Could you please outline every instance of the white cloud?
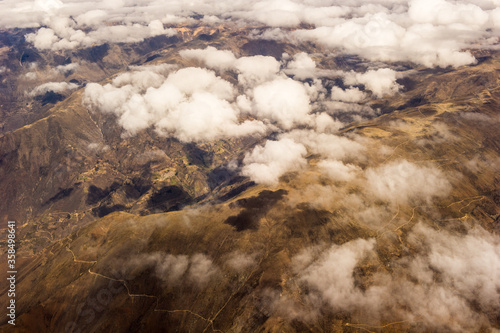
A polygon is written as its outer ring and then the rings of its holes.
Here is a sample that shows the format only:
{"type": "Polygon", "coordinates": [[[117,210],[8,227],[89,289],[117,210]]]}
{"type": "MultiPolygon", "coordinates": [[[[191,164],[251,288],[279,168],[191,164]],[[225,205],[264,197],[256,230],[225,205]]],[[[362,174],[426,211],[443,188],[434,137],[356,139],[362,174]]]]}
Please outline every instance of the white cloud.
{"type": "Polygon", "coordinates": [[[356,178],[361,171],[360,167],[350,164],[345,164],[339,161],[329,160],[323,160],[318,163],[318,166],[323,173],[331,179],[337,181],[350,181],[356,178]]]}
{"type": "MultiPolygon", "coordinates": [[[[371,60],[392,61],[411,61],[428,66],[460,66],[474,63],[475,59],[470,52],[463,50],[476,45],[483,37],[496,37],[500,27],[498,18],[500,14],[498,3],[489,1],[416,0],[408,1],[388,0],[384,1],[376,0],[365,1],[345,0],[333,3],[329,1],[270,0],[234,1],[192,1],[188,2],[177,0],[162,4],[152,0],[142,0],[138,2],[114,1],[61,2],[57,0],[41,1],[35,6],[29,1],[4,0],[0,4],[0,12],[5,13],[2,27],[33,27],[40,29],[27,37],[39,49],[59,50],[107,42],[138,42],[146,38],[162,34],[170,36],[176,33],[171,29],[164,29],[162,24],[195,23],[210,25],[226,21],[257,25],[256,29],[250,34],[251,38],[279,40],[295,37],[301,40],[312,40],[333,48],[338,48],[371,60]],[[313,25],[313,29],[298,29],[289,34],[287,29],[299,27],[301,23],[313,25]],[[189,17],[194,13],[204,15],[199,21],[189,17]],[[48,3],[54,6],[41,6],[48,3]]],[[[483,41],[487,47],[495,43],[495,38],[483,41]]]]}
{"type": "MultiPolygon", "coordinates": [[[[379,98],[385,95],[392,95],[398,92],[400,88],[396,81],[397,77],[397,73],[393,70],[388,68],[384,68],[376,70],[370,70],[364,73],[360,73],[350,72],[345,74],[345,83],[349,85],[364,84],[375,96],[379,98]]],[[[352,96],[361,97],[358,92],[350,90],[348,95],[352,96]]]]}
{"type": "Polygon", "coordinates": [[[63,74],[67,74],[71,72],[76,70],[79,66],[79,64],[77,63],[71,63],[69,64],[56,66],[55,69],[56,72],[63,74]]]}
{"type": "Polygon", "coordinates": [[[244,165],[242,169],[242,174],[250,178],[258,183],[273,185],[278,183],[280,177],[289,171],[298,170],[307,164],[305,157],[307,153],[306,148],[301,144],[295,142],[286,138],[278,141],[267,141],[264,146],[257,146],[251,153],[247,153],[243,161],[244,165]]]}
{"type": "Polygon", "coordinates": [[[257,55],[259,56],[245,57],[239,58],[235,63],[235,67],[239,73],[238,80],[240,84],[251,87],[269,80],[275,78],[280,69],[280,63],[273,57],[257,55]]]}
{"type": "Polygon", "coordinates": [[[299,53],[298,53],[293,56],[293,60],[291,61],[287,64],[287,68],[292,69],[298,69],[313,70],[316,68],[316,64],[314,60],[306,53],[305,52],[301,52],[299,53]]]}
{"type": "Polygon", "coordinates": [[[326,113],[316,113],[318,114],[313,114],[313,126],[315,130],[319,133],[336,133],[342,126],[343,128],[343,123],[339,121],[334,119],[329,115],[326,113]]]}
{"type": "Polygon", "coordinates": [[[97,26],[103,22],[108,16],[107,12],[101,9],[94,9],[96,10],[91,10],[83,13],[77,16],[75,19],[79,25],[84,26],[97,26]]]}
{"type": "Polygon", "coordinates": [[[54,43],[56,43],[59,39],[55,34],[53,30],[48,28],[41,28],[35,33],[26,35],[26,41],[32,43],[38,49],[50,49],[54,43]]]}
{"type": "Polygon", "coordinates": [[[226,264],[234,270],[238,272],[242,272],[246,271],[256,265],[255,254],[246,254],[240,251],[237,251],[230,253],[226,262],[226,264]]]}
{"type": "MultiPolygon", "coordinates": [[[[409,13],[390,13],[379,11],[375,7],[364,16],[341,20],[330,26],[319,26],[311,30],[297,30],[291,34],[300,40],[313,40],[334,48],[340,48],[348,52],[357,54],[370,60],[391,61],[410,61],[430,67],[437,66],[445,67],[449,65],[456,67],[475,63],[474,57],[467,51],[461,50],[483,38],[488,25],[486,21],[490,22],[495,13],[486,12],[473,5],[453,5],[443,0],[439,4],[449,7],[448,11],[432,9],[436,2],[430,1],[431,5],[427,6],[428,0],[422,0],[423,6],[417,0],[412,5],[409,13]],[[418,8],[422,8],[433,13],[428,15],[418,8]]],[[[489,26],[495,25],[491,22],[489,26]]]]}
{"type": "Polygon", "coordinates": [[[362,158],[366,149],[364,145],[348,138],[332,134],[324,133],[320,133],[310,130],[294,130],[281,136],[284,138],[290,138],[296,142],[299,142],[303,145],[308,148],[311,153],[316,154],[320,154],[322,157],[334,160],[341,160],[362,158]]]}
{"type": "Polygon", "coordinates": [[[176,286],[189,281],[193,284],[199,287],[204,287],[218,274],[219,269],[207,255],[198,253],[191,256],[185,255],[174,255],[161,252],[152,252],[154,253],[136,255],[124,263],[122,269],[131,277],[142,273],[142,271],[148,268],[154,268],[155,276],[161,280],[169,286],[176,286]]]}
{"type": "MultiPolygon", "coordinates": [[[[382,63],[368,64],[374,68],[364,72],[340,72],[319,69],[311,55],[300,52],[280,63],[271,56],[238,57],[231,51],[208,48],[179,51],[181,57],[198,62],[209,68],[178,68],[168,65],[133,67],[104,84],[88,83],[82,101],[90,108],[116,116],[127,136],[152,127],[157,133],[184,141],[206,141],[279,132],[277,141],[264,142],[245,155],[240,173],[261,184],[274,185],[288,172],[303,170],[307,165],[307,153],[317,155],[322,176],[310,173],[300,176],[314,180],[289,197],[291,203],[297,204],[314,197],[313,208],[353,210],[345,215],[362,224],[379,226],[393,220],[395,204],[431,204],[433,199],[445,197],[451,190],[450,181],[444,171],[431,164],[418,164],[402,160],[376,166],[363,165],[365,172],[355,162],[367,162],[367,144],[355,135],[334,135],[344,121],[362,120],[380,113],[360,103],[368,99],[370,94],[352,86],[363,85],[377,98],[398,94],[400,87],[396,81],[400,74],[382,63]],[[326,73],[342,77],[348,88],[332,87],[330,101],[318,79],[307,85],[296,80],[315,78],[326,73]],[[335,185],[320,185],[316,180],[325,181],[325,176],[336,182],[349,182],[350,193],[335,185]],[[238,74],[238,82],[232,84],[208,69],[231,72],[221,76],[238,74]]],[[[477,62],[468,49],[496,42],[500,26],[500,3],[496,0],[416,0],[408,1],[386,0],[330,0],[174,1],[163,3],[146,0],[133,2],[117,0],[103,2],[51,1],[47,7],[37,0],[34,9],[30,2],[6,0],[0,2],[3,26],[34,27],[34,32],[26,36],[27,41],[42,50],[63,50],[110,42],[136,42],[158,35],[173,36],[175,31],[163,25],[183,23],[208,25],[252,22],[250,38],[288,41],[295,44],[285,50],[293,53],[301,42],[312,42],[335,49],[332,54],[347,52],[369,60],[386,62],[409,61],[426,66],[462,66],[477,62]],[[188,17],[194,13],[205,15],[200,21],[188,17]]],[[[390,273],[380,264],[374,240],[359,239],[340,245],[307,248],[292,259],[292,270],[308,291],[304,304],[325,308],[363,314],[367,321],[407,320],[421,324],[429,331],[473,331],[499,312],[500,242],[497,236],[479,228],[472,229],[464,236],[417,225],[406,239],[413,255],[392,261],[390,273]],[[375,262],[378,267],[362,290],[357,283],[356,268],[366,262],[375,262]]],[[[209,256],[200,253],[191,256],[155,253],[137,258],[133,263],[150,267],[163,282],[173,285],[186,282],[205,287],[219,272],[209,256]]],[[[440,143],[458,139],[444,124],[437,123],[427,129],[430,138],[416,143],[440,143]]],[[[225,265],[239,273],[249,269],[255,264],[255,256],[236,252],[226,258],[225,265]]],[[[73,83],[49,82],[34,88],[31,95],[77,88],[73,83]]],[[[464,164],[471,172],[494,167],[477,159],[464,164]]],[[[137,155],[137,163],[165,157],[159,151],[137,155]]],[[[499,121],[483,115],[460,113],[465,119],[480,121],[499,121]]],[[[300,313],[291,298],[284,297],[292,317],[300,313]]],[[[55,68],[58,73],[65,74],[77,69],[76,63],[55,68]]],[[[90,144],[89,149],[98,151],[102,148],[90,144]]],[[[405,125],[392,124],[404,131],[405,125]]]]}
{"type": "Polygon", "coordinates": [[[106,27],[101,27],[96,30],[89,33],[87,39],[82,35],[82,44],[85,46],[89,46],[93,43],[102,43],[107,42],[120,43],[131,43],[140,42],[147,38],[161,35],[172,36],[176,35],[176,31],[173,29],[164,29],[162,24],[159,20],[155,20],[146,25],[137,24],[112,26],[106,27]]]}
{"type": "Polygon", "coordinates": [[[336,87],[332,87],[331,94],[332,101],[333,100],[344,102],[355,103],[360,102],[367,98],[367,95],[363,92],[358,89],[360,88],[351,88],[344,90],[342,88],[336,87]]]}
{"type": "Polygon", "coordinates": [[[194,141],[209,141],[217,138],[245,136],[255,134],[263,134],[266,130],[265,126],[261,123],[257,121],[246,121],[238,124],[237,110],[228,102],[208,93],[194,93],[188,101],[181,103],[165,117],[160,120],[157,124],[157,129],[159,133],[174,136],[185,142],[194,141]]]}
{"type": "Polygon", "coordinates": [[[439,169],[433,166],[420,166],[405,160],[401,160],[382,165],[376,168],[370,168],[366,171],[367,185],[371,192],[379,198],[388,202],[405,204],[412,200],[430,203],[433,198],[446,196],[451,191],[451,186],[445,174],[439,169]]]}
{"type": "Polygon", "coordinates": [[[467,235],[461,236],[454,235],[444,231],[438,232],[419,223],[413,230],[410,241],[423,250],[422,254],[414,260],[410,266],[410,272],[419,278],[423,283],[432,283],[433,271],[438,271],[442,277],[442,283],[455,289],[457,293],[466,299],[478,302],[483,309],[500,309],[500,239],[496,236],[479,227],[472,228],[467,235]]]}
{"type": "Polygon", "coordinates": [[[180,56],[187,59],[191,59],[196,60],[205,64],[209,68],[220,70],[225,70],[233,68],[236,62],[236,58],[232,52],[228,50],[219,50],[213,47],[209,46],[205,49],[188,49],[179,51],[180,56]]]}
{"type": "MultiPolygon", "coordinates": [[[[365,257],[369,252],[373,250],[375,243],[373,239],[370,240],[358,239],[339,246],[335,245],[323,253],[319,259],[303,270],[303,272],[300,276],[300,280],[314,290],[320,291],[322,298],[326,300],[330,306],[337,310],[353,310],[359,303],[363,301],[364,296],[360,289],[355,287],[353,277],[353,272],[359,261],[365,257]]],[[[294,258],[293,262],[299,262],[298,258],[294,258]]]]}
{"type": "Polygon", "coordinates": [[[199,286],[204,286],[208,284],[208,282],[216,276],[219,270],[213,263],[211,259],[204,254],[199,253],[192,256],[190,265],[188,273],[189,273],[189,279],[199,286]]]}
{"type": "Polygon", "coordinates": [[[159,134],[175,137],[182,141],[206,141],[229,137],[234,137],[263,134],[268,129],[262,122],[254,120],[240,121],[240,110],[232,102],[235,96],[235,89],[230,83],[216,76],[214,72],[199,68],[185,68],[171,72],[174,67],[170,65],[135,67],[133,71],[118,75],[110,84],[102,85],[92,83],[87,85],[82,102],[89,107],[99,110],[105,113],[112,113],[118,115],[118,122],[125,130],[127,135],[133,135],[140,131],[153,126],[159,134]]]}
{"type": "Polygon", "coordinates": [[[316,63],[308,54],[304,52],[299,53],[295,54],[290,62],[288,62],[287,67],[286,73],[294,75],[296,79],[302,80],[308,78],[314,78],[316,75],[316,63]]]}
{"type": "Polygon", "coordinates": [[[162,84],[165,79],[163,75],[152,70],[140,70],[138,71],[126,72],[119,75],[115,77],[112,81],[112,85],[119,88],[132,84],[137,91],[144,91],[150,87],[158,88],[162,84]]]}
{"type": "Polygon", "coordinates": [[[265,0],[261,1],[258,1],[253,4],[252,9],[245,17],[251,18],[272,27],[291,27],[300,24],[300,19],[298,14],[303,7],[299,4],[290,0],[265,0]]]}
{"type": "Polygon", "coordinates": [[[181,69],[169,75],[165,83],[174,86],[185,94],[189,95],[198,92],[207,92],[221,99],[233,100],[235,96],[235,90],[231,83],[216,76],[214,72],[205,69],[189,67],[181,69]]]}
{"type": "Polygon", "coordinates": [[[255,29],[250,32],[249,37],[253,39],[270,40],[283,40],[287,37],[287,33],[282,30],[282,29],[278,28],[275,28],[271,29],[266,29],[262,31],[255,29]]]}
{"type": "Polygon", "coordinates": [[[416,140],[416,144],[423,146],[427,144],[445,143],[453,141],[460,140],[460,138],[453,134],[450,130],[448,126],[443,122],[435,122],[426,129],[426,133],[425,137],[416,140]]]}
{"type": "Polygon", "coordinates": [[[64,82],[49,82],[40,85],[34,88],[29,94],[33,96],[44,94],[50,91],[57,92],[62,92],[66,90],[70,90],[75,89],[79,87],[77,84],[64,82]]]}
{"type": "Polygon", "coordinates": [[[296,125],[306,123],[310,120],[309,114],[311,110],[310,100],[306,89],[303,84],[288,78],[280,78],[263,84],[256,87],[253,92],[253,101],[252,114],[262,119],[266,119],[275,123],[283,129],[290,129],[296,125]]]}
{"type": "MultiPolygon", "coordinates": [[[[301,249],[299,253],[292,257],[291,261],[292,269],[293,273],[300,273],[305,272],[308,267],[321,256],[326,249],[326,245],[315,245],[317,246],[312,246],[301,249]]],[[[329,188],[329,193],[331,190],[329,188]]]]}
{"type": "Polygon", "coordinates": [[[24,77],[28,80],[33,80],[37,79],[38,76],[36,72],[29,72],[24,75],[24,77]]]}
{"type": "MultiPolygon", "coordinates": [[[[146,25],[137,23],[125,25],[98,25],[95,30],[88,31],[88,33],[81,29],[78,29],[78,24],[68,18],[62,17],[50,17],[46,23],[48,27],[39,28],[35,33],[26,34],[26,40],[31,43],[37,48],[41,50],[47,50],[49,49],[54,51],[68,49],[73,49],[79,47],[89,47],[95,44],[100,44],[108,42],[119,43],[133,43],[142,41],[147,38],[161,35],[172,36],[176,34],[175,29],[164,29],[163,24],[158,20],[153,20],[146,25]]],[[[89,22],[84,18],[85,26],[89,22]]]]}
{"type": "Polygon", "coordinates": [[[171,285],[176,285],[180,283],[183,276],[186,272],[188,268],[189,264],[189,257],[185,255],[176,255],[157,253],[151,255],[154,256],[147,259],[151,260],[152,258],[156,265],[155,270],[156,275],[161,279],[171,285]]]}
{"type": "Polygon", "coordinates": [[[323,103],[327,109],[327,112],[335,118],[341,120],[345,122],[356,121],[360,121],[372,118],[379,114],[379,111],[373,109],[369,106],[355,103],[350,103],[335,101],[327,101],[323,103]],[[345,120],[347,117],[348,121],[345,120]]]}
{"type": "Polygon", "coordinates": [[[391,273],[383,270],[375,273],[368,279],[361,277],[369,283],[361,289],[355,275],[356,268],[367,264],[380,265],[374,239],[369,240],[359,239],[340,245],[335,245],[325,250],[323,246],[316,246],[305,249],[292,258],[292,270],[299,273],[299,280],[308,287],[310,291],[305,300],[313,312],[319,308],[324,309],[323,303],[335,311],[347,311],[362,320],[364,324],[377,326],[382,323],[401,321],[418,322],[419,326],[427,330],[459,332],[472,331],[481,326],[490,327],[500,309],[500,238],[479,227],[470,228],[465,235],[458,235],[443,230],[438,231],[419,223],[413,228],[408,238],[408,244],[413,249],[414,255],[401,257],[391,264],[391,273]]]}
{"type": "Polygon", "coordinates": [[[489,17],[488,13],[484,11],[479,7],[473,4],[459,3],[454,3],[443,0],[411,0],[408,12],[410,18],[414,21],[420,23],[431,23],[437,25],[448,25],[456,23],[461,23],[469,26],[473,25],[481,26],[487,23],[489,17]]]}
{"type": "Polygon", "coordinates": [[[258,56],[236,58],[232,52],[228,50],[219,50],[213,47],[209,46],[204,49],[189,49],[178,52],[183,58],[196,60],[203,63],[209,68],[220,70],[234,70],[239,73],[238,79],[239,83],[245,86],[253,86],[275,78],[280,69],[280,63],[273,57],[256,55],[258,56]]]}

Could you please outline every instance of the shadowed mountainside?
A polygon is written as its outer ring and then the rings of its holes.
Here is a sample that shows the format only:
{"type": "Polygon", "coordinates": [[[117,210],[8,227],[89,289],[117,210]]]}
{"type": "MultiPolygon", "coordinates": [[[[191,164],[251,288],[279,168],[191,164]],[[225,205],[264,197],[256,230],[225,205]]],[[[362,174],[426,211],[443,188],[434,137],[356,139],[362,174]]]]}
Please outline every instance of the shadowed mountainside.
{"type": "MultiPolygon", "coordinates": [[[[433,72],[420,68],[408,69],[402,93],[368,103],[381,111],[379,117],[350,124],[339,132],[342,137],[358,136],[366,144],[366,157],[360,160],[360,168],[373,170],[403,159],[423,168],[433,163],[449,176],[450,194],[426,200],[401,200],[391,206],[359,185],[322,178],[314,168],[285,174],[276,186],[257,185],[226,167],[233,160],[241,162],[246,152],[260,141],[252,138],[230,139],[196,144],[160,137],[150,129],[129,138],[123,137],[112,116],[89,112],[82,104],[81,88],[51,108],[48,116],[0,136],[0,209],[3,223],[7,218],[20,220],[19,238],[23,255],[19,260],[16,332],[158,332],[173,331],[186,332],[357,332],[364,330],[387,332],[419,332],[460,327],[475,331],[465,323],[448,323],[449,317],[425,318],[417,301],[404,301],[402,289],[383,293],[387,285],[420,287],[413,276],[407,277],[401,269],[420,264],[419,254],[431,246],[414,230],[439,230],[459,239],[473,233],[472,223],[497,236],[500,211],[499,168],[500,154],[498,125],[500,121],[500,57],[494,53],[476,66],[433,72]],[[316,290],[322,285],[305,272],[316,264],[301,265],[305,251],[318,263],[328,248],[345,249],[355,241],[374,251],[351,268],[352,283],[342,287],[360,300],[374,292],[381,299],[376,316],[362,307],[338,308],[316,290]],[[376,224],[370,219],[378,213],[383,224],[376,224]],[[346,205],[346,198],[352,199],[352,206],[346,205]],[[407,314],[415,309],[414,318],[407,314]]],[[[241,53],[279,56],[283,51],[292,52],[296,46],[228,39],[228,33],[221,29],[194,37],[184,30],[185,45],[178,39],[175,46],[188,48],[221,45],[241,53]]],[[[500,328],[500,321],[494,307],[477,302],[473,296],[466,299],[468,315],[484,325],[475,329],[500,328]]],[[[191,64],[168,47],[157,51],[143,52],[138,62],[191,64]]],[[[438,267],[430,267],[433,275],[424,295],[447,278],[438,267]]],[[[102,53],[119,57],[119,51],[80,51],[80,56],[94,62],[102,53]]],[[[320,158],[309,153],[306,163],[316,167],[320,158]]],[[[0,303],[5,304],[7,296],[2,286],[0,303]]],[[[13,331],[3,318],[1,330],[13,331]]],[[[322,51],[305,44],[307,51],[322,51]]]]}

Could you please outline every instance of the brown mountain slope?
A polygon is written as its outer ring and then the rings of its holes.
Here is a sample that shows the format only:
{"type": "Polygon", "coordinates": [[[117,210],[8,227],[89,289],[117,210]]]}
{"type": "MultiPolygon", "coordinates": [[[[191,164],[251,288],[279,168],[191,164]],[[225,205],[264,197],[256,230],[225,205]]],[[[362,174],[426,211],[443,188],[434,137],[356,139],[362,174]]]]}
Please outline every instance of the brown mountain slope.
{"type": "MultiPolygon", "coordinates": [[[[196,205],[179,211],[143,216],[119,212],[112,213],[56,242],[20,265],[17,332],[62,332],[204,332],[305,332],[356,332],[363,330],[391,332],[462,331],[477,332],[500,328],[496,304],[481,293],[487,279],[470,294],[459,274],[450,276],[455,265],[446,266],[434,259],[451,251],[454,259],[471,257],[472,278],[481,273],[479,262],[487,259],[472,252],[490,241],[488,234],[498,235],[500,137],[498,131],[500,100],[498,58],[494,57],[478,66],[427,77],[415,76],[416,87],[395,99],[387,100],[385,106],[394,112],[344,129],[343,136],[359,135],[367,147],[366,158],[359,163],[368,175],[387,165],[397,165],[404,170],[404,160],[427,171],[426,179],[433,179],[433,166],[445,173],[451,185],[448,194],[427,200],[396,200],[389,205],[358,182],[337,183],[320,176],[315,168],[319,158],[308,155],[309,169],[285,175],[276,187],[254,186],[222,203],[196,205]],[[371,253],[351,264],[352,244],[371,253]],[[441,295],[452,303],[448,308],[431,311],[433,302],[442,302],[441,295]],[[416,97],[421,96],[425,103],[394,110],[416,97]],[[320,266],[329,255],[341,270],[320,266]],[[347,272],[348,284],[330,287],[331,281],[343,280],[342,272],[347,272]],[[386,147],[383,155],[379,147],[386,147]]],[[[7,297],[2,289],[1,303],[7,297]]],[[[397,167],[388,170],[397,174],[397,167]]]]}
{"type": "MultiPolygon", "coordinates": [[[[24,75],[30,71],[28,64],[37,60],[40,75],[47,75],[51,80],[78,81],[81,85],[98,80],[107,82],[130,65],[172,63],[182,66],[197,66],[194,62],[182,59],[177,52],[184,48],[203,48],[209,45],[231,49],[237,54],[244,55],[260,54],[281,56],[284,51],[295,53],[299,47],[285,43],[252,41],[246,36],[251,27],[236,29],[187,26],[177,27],[180,33],[176,38],[155,37],[133,45],[123,44],[109,45],[105,44],[86,49],[68,50],[56,55],[50,52],[37,51],[29,61],[18,63],[19,52],[31,52],[26,42],[6,46],[5,57],[1,59],[10,69],[8,73],[11,85],[4,97],[13,103],[0,105],[3,115],[0,122],[7,121],[25,113],[36,116],[5,127],[0,140],[0,186],[4,189],[0,196],[1,226],[9,219],[19,221],[19,234],[22,240],[20,251],[32,254],[89,222],[117,210],[123,210],[142,215],[178,209],[186,204],[223,196],[241,186],[248,186],[248,180],[242,179],[225,167],[228,162],[242,158],[244,153],[257,142],[252,138],[240,140],[222,140],[200,144],[182,143],[175,139],[160,137],[151,130],[144,131],[133,138],[123,139],[121,129],[113,117],[90,112],[82,104],[83,87],[72,93],[65,92],[61,100],[42,106],[22,91],[42,82],[25,82],[24,75]],[[77,70],[63,77],[50,77],[52,68],[69,60],[80,64],[77,70]],[[29,106],[23,105],[27,98],[29,106]]],[[[320,49],[306,45],[299,48],[315,52],[320,49]]],[[[8,38],[20,38],[23,30],[8,38]]],[[[235,80],[235,73],[228,81],[235,80]]]]}

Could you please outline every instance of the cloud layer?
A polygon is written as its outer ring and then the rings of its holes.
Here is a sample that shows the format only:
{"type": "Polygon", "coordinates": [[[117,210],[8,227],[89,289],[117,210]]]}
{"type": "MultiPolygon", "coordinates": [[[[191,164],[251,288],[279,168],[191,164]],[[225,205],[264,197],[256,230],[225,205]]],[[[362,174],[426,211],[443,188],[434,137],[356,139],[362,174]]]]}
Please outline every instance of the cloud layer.
{"type": "Polygon", "coordinates": [[[437,231],[422,224],[417,224],[409,235],[409,243],[418,253],[414,256],[407,256],[392,264],[392,273],[381,271],[374,273],[367,287],[360,288],[355,273],[356,268],[378,261],[378,255],[375,249],[375,240],[358,239],[341,245],[335,245],[325,250],[317,247],[307,248],[291,260],[299,276],[299,280],[312,291],[306,297],[312,308],[321,307],[322,301],[334,311],[346,311],[363,314],[362,323],[375,326],[388,321],[400,321],[417,322],[428,330],[467,331],[474,330],[482,325],[490,326],[491,321],[495,321],[500,307],[500,239],[479,227],[470,228],[465,236],[443,231],[437,231]]]}
{"type": "Polygon", "coordinates": [[[226,137],[234,137],[261,134],[265,132],[266,128],[262,122],[251,120],[242,120],[240,110],[232,103],[236,96],[236,91],[233,85],[217,76],[212,71],[199,68],[187,68],[175,70],[169,65],[161,65],[154,67],[138,68],[137,70],[119,75],[110,83],[103,85],[92,83],[87,85],[82,102],[90,108],[96,109],[102,112],[115,114],[126,135],[133,135],[140,131],[152,126],[161,135],[173,136],[183,141],[202,141],[213,140],[226,137]]]}
{"type": "Polygon", "coordinates": [[[460,66],[474,63],[475,59],[465,48],[491,45],[500,28],[500,10],[495,0],[485,1],[430,0],[390,1],[373,0],[366,2],[348,0],[330,1],[266,0],[216,2],[211,0],[189,2],[175,1],[160,4],[152,0],[141,0],[132,4],[124,1],[115,1],[110,3],[49,0],[36,0],[34,7],[32,2],[5,0],[0,5],[0,11],[5,13],[0,24],[4,27],[35,27],[36,31],[27,35],[27,40],[42,50],[57,50],[91,46],[96,43],[115,42],[137,42],[149,37],[161,35],[171,36],[176,34],[176,30],[165,26],[173,24],[196,22],[192,15],[203,15],[199,22],[205,25],[249,22],[275,28],[266,30],[262,36],[257,33],[253,37],[275,39],[288,38],[318,42],[328,47],[337,48],[356,54],[371,60],[390,61],[410,61],[427,66],[460,66]],[[311,29],[301,29],[299,24],[311,24],[311,29]],[[289,33],[287,28],[300,28],[289,33]]]}
{"type": "Polygon", "coordinates": [[[369,189],[380,199],[392,203],[405,204],[412,200],[418,202],[423,202],[430,204],[433,198],[447,196],[451,189],[451,186],[444,173],[435,167],[419,166],[406,160],[402,160],[386,164],[376,168],[371,168],[366,171],[367,183],[369,189]]]}
{"type": "Polygon", "coordinates": [[[129,259],[122,268],[126,275],[133,279],[135,274],[140,274],[143,270],[153,268],[157,278],[158,278],[169,286],[176,286],[186,281],[186,280],[195,285],[201,287],[206,286],[210,280],[216,277],[219,271],[218,267],[212,263],[212,259],[203,254],[198,253],[191,256],[183,255],[175,255],[159,252],[155,252],[148,254],[140,254],[129,259]]]}

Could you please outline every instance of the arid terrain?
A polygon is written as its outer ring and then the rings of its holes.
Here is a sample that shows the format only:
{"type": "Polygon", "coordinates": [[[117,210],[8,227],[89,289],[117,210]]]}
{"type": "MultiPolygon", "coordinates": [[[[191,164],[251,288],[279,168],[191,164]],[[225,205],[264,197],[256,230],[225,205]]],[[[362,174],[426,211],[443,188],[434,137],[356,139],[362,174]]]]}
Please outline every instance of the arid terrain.
{"type": "MultiPolygon", "coordinates": [[[[5,315],[0,322],[1,332],[497,332],[500,328],[500,53],[497,47],[468,47],[466,52],[476,60],[470,64],[428,66],[405,54],[399,59],[380,61],[309,38],[255,38],[270,28],[264,24],[202,24],[192,15],[192,21],[165,25],[165,33],[138,41],[97,43],[70,48],[44,49],[27,37],[38,30],[31,28],[0,29],[0,135],[0,213],[3,235],[9,220],[17,221],[16,326],[8,325],[5,315]]],[[[299,25],[281,28],[289,37],[318,30],[304,21],[299,25]]],[[[8,285],[1,282],[0,304],[9,304],[8,285]]],[[[7,237],[1,237],[2,253],[6,253],[7,237]]]]}

